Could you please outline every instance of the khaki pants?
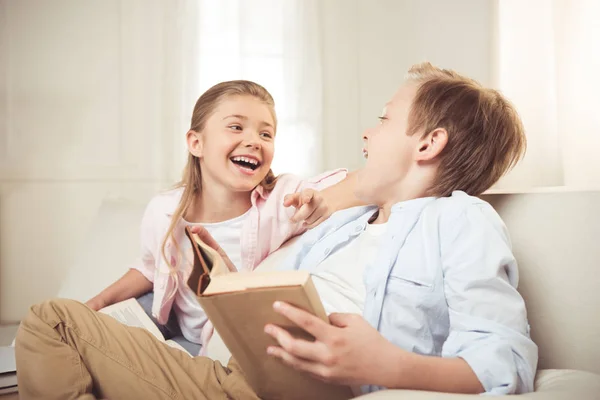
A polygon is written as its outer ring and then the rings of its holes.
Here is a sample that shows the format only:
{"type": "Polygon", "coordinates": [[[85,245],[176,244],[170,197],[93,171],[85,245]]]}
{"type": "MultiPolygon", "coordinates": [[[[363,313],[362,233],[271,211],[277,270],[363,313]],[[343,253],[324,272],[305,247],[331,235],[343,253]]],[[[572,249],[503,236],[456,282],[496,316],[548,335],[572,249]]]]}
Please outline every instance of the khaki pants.
{"type": "Polygon", "coordinates": [[[230,361],[227,369],[218,362],[205,357],[194,358],[159,341],[144,329],[125,326],[107,315],[95,312],[79,302],[59,299],[33,306],[27,316],[22,322],[16,338],[16,358],[18,375],[19,395],[21,400],[36,399],[76,399],[87,393],[112,400],[159,399],[257,399],[234,361],[230,361]]]}

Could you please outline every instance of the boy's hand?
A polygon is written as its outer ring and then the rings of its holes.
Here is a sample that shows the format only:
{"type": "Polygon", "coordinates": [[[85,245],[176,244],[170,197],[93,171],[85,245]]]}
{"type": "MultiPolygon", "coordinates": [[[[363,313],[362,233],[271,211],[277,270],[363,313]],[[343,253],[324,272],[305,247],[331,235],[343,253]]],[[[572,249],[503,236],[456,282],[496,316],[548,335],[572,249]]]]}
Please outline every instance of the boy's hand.
{"type": "Polygon", "coordinates": [[[205,228],[201,226],[190,226],[190,232],[198,235],[201,240],[209,246],[218,252],[218,253],[223,259],[226,265],[231,272],[237,272],[237,269],[231,261],[223,249],[219,245],[205,228]]]}
{"type": "Polygon", "coordinates": [[[324,381],[340,384],[354,385],[383,383],[389,379],[386,375],[395,374],[399,365],[398,358],[404,351],[390,343],[358,314],[330,314],[330,325],[307,312],[282,302],[275,302],[274,309],[316,338],[314,342],[294,338],[284,329],[270,324],[265,327],[265,331],[277,341],[280,347],[271,345],[267,350],[268,353],[280,359],[286,364],[298,370],[307,372],[324,381]]]}
{"type": "Polygon", "coordinates": [[[291,219],[294,222],[299,222],[304,221],[305,226],[310,229],[318,225],[330,216],[333,212],[320,192],[312,189],[304,189],[303,191],[286,195],[284,198],[284,206],[288,207],[292,206],[296,208],[296,211],[291,219]]]}

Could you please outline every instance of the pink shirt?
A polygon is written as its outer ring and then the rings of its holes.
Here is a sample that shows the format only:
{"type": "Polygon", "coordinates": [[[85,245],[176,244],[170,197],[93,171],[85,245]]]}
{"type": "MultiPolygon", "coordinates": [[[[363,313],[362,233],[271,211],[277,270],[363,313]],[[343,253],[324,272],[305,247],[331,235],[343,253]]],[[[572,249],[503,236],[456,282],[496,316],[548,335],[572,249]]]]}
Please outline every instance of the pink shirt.
{"type": "MultiPolygon", "coordinates": [[[[283,206],[284,196],[307,188],[322,190],[343,180],[348,173],[345,169],[332,170],[309,180],[303,180],[293,175],[285,174],[280,176],[275,187],[270,191],[266,191],[259,185],[251,194],[251,208],[242,228],[241,245],[242,262],[241,270],[253,271],[260,262],[290,238],[302,233],[305,229],[301,223],[294,223],[290,221],[295,208],[283,206]]],[[[132,268],[139,271],[154,284],[154,299],[151,312],[160,324],[165,324],[167,320],[180,284],[185,284],[180,273],[172,274],[162,255],[161,247],[173,215],[179,203],[183,189],[175,189],[155,196],[146,207],[141,226],[141,257],[132,268]]],[[[176,265],[177,249],[170,239],[165,246],[166,257],[172,265],[176,265]]],[[[187,239],[184,232],[185,223],[181,219],[173,232],[178,244],[187,239]]],[[[202,333],[203,350],[205,349],[212,333],[212,324],[206,322],[206,316],[202,333]]],[[[181,260],[179,266],[184,264],[181,260]]]]}

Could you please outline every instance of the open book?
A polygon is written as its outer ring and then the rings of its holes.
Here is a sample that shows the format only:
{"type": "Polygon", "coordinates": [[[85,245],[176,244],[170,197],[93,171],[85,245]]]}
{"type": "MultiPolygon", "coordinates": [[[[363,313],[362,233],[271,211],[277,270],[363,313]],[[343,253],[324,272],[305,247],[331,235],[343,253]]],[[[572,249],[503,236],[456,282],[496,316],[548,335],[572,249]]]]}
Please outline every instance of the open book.
{"type": "Polygon", "coordinates": [[[172,340],[166,340],[160,331],[135,298],[130,298],[130,299],[119,302],[106,307],[99,310],[99,312],[109,315],[125,325],[143,328],[147,330],[159,340],[170,346],[178,349],[186,353],[191,356],[181,345],[172,340]]]}
{"type": "Polygon", "coordinates": [[[213,249],[207,245],[196,234],[186,231],[194,250],[194,266],[187,283],[196,295],[199,302],[225,344],[243,371],[249,384],[261,398],[278,399],[347,399],[353,397],[351,387],[325,383],[285,365],[279,360],[267,354],[266,350],[268,346],[277,345],[273,338],[263,332],[267,323],[278,325],[287,330],[294,336],[308,340],[315,340],[312,336],[273,310],[272,304],[276,301],[284,301],[309,312],[328,322],[328,318],[308,271],[230,272],[222,257],[213,249]]]}

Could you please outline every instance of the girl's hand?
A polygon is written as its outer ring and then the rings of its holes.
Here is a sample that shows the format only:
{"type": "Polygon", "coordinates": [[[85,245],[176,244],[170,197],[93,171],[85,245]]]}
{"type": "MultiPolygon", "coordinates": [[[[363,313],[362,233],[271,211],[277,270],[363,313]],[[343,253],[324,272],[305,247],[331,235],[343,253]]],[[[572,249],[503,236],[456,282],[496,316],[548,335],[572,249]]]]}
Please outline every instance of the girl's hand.
{"type": "Polygon", "coordinates": [[[98,311],[106,306],[107,304],[100,296],[96,296],[85,303],[88,307],[95,311],[98,311]]]}
{"type": "Polygon", "coordinates": [[[328,204],[320,192],[312,189],[304,189],[303,191],[286,195],[284,198],[284,206],[288,207],[292,206],[296,208],[296,211],[291,219],[294,222],[299,222],[304,221],[305,226],[310,229],[318,225],[329,217],[334,211],[328,204]]]}
{"type": "Polygon", "coordinates": [[[198,235],[201,240],[209,246],[218,252],[218,253],[223,259],[228,269],[232,272],[237,272],[237,269],[231,261],[224,250],[220,246],[205,228],[201,226],[190,226],[190,232],[198,235]]]}

